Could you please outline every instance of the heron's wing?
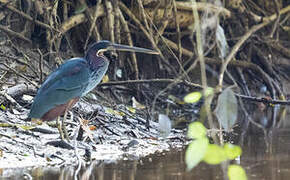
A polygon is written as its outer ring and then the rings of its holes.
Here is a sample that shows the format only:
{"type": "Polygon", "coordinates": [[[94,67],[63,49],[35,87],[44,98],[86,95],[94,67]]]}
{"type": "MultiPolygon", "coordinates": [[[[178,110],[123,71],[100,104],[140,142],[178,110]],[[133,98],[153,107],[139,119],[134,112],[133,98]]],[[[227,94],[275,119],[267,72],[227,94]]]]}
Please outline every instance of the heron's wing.
{"type": "Polygon", "coordinates": [[[34,118],[40,118],[47,112],[58,105],[65,104],[70,100],[77,97],[81,97],[82,93],[87,86],[89,81],[89,75],[90,71],[86,60],[82,58],[75,58],[68,61],[62,65],[52,73],[49,76],[38,91],[38,92],[35,98],[30,112],[29,117],[34,118]]]}
{"type": "Polygon", "coordinates": [[[51,88],[67,90],[78,88],[88,81],[89,70],[88,65],[86,60],[82,58],[73,58],[69,60],[68,60],[52,73],[50,74],[42,85],[40,89],[41,90],[51,89],[51,88]],[[56,85],[57,83],[57,87],[55,87],[56,85]]]}

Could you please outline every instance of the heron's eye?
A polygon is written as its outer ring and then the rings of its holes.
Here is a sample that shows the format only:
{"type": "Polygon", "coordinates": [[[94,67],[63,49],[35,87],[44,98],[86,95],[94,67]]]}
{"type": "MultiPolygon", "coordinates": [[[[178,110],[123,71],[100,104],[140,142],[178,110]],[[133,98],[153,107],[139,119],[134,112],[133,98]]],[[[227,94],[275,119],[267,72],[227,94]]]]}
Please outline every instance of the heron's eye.
{"type": "Polygon", "coordinates": [[[97,51],[96,56],[103,56],[104,54],[105,51],[106,53],[106,49],[101,49],[97,51]]]}

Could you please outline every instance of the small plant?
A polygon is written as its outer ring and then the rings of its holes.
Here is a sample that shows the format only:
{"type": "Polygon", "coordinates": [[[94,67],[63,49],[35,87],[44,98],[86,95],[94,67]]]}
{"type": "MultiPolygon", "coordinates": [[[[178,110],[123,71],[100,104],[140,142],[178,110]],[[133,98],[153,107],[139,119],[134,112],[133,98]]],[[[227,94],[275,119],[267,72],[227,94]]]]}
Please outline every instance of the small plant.
{"type": "MultiPolygon", "coordinates": [[[[222,146],[214,144],[210,144],[207,136],[206,135],[207,130],[201,122],[194,122],[189,125],[188,132],[187,136],[194,139],[189,145],[186,151],[185,158],[186,163],[188,172],[202,161],[206,162],[207,164],[216,165],[228,160],[232,160],[236,158],[242,154],[242,150],[241,150],[240,146],[235,145],[228,143],[222,146]]],[[[228,168],[228,176],[230,180],[246,180],[247,178],[245,171],[241,166],[237,165],[230,165],[228,168]]]]}
{"type": "MultiPolygon", "coordinates": [[[[187,137],[194,139],[189,145],[186,151],[185,159],[187,166],[188,171],[192,169],[196,166],[202,161],[208,164],[215,165],[219,164],[225,161],[233,160],[242,154],[242,150],[239,146],[228,143],[221,146],[216,144],[209,143],[209,139],[207,136],[207,130],[201,122],[194,122],[190,124],[189,123],[187,137]]],[[[215,112],[217,118],[219,122],[225,131],[230,131],[236,122],[237,118],[237,101],[233,91],[229,88],[227,88],[219,95],[215,112]]],[[[241,166],[237,165],[229,165],[227,173],[230,180],[246,180],[247,178],[245,171],[241,166]]],[[[184,101],[187,103],[195,103],[199,101],[202,97],[202,92],[193,92],[184,97],[184,101]]],[[[213,88],[207,88],[204,95],[204,98],[208,98],[208,96],[213,96],[214,92],[213,88]]]]}

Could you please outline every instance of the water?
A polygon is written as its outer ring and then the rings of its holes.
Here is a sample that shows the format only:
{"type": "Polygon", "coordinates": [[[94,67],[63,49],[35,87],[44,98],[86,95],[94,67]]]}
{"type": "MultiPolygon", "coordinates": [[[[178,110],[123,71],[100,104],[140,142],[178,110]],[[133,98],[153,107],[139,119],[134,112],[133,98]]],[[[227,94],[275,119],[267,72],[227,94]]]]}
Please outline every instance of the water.
{"type": "MultiPolygon", "coordinates": [[[[225,175],[221,165],[208,165],[202,162],[190,172],[186,172],[186,166],[184,160],[185,149],[181,149],[163,153],[151,155],[135,161],[123,160],[116,163],[108,164],[98,161],[86,166],[79,171],[77,178],[85,180],[87,179],[110,180],[131,180],[135,179],[142,180],[188,180],[197,179],[201,180],[224,179],[225,175]]],[[[239,136],[235,139],[242,147],[243,153],[239,160],[231,162],[233,164],[240,164],[246,171],[249,180],[288,180],[290,176],[290,131],[287,123],[290,118],[283,119],[275,119],[276,127],[272,126],[264,131],[251,125],[246,127],[246,133],[242,133],[243,135],[239,136]]],[[[21,169],[0,169],[1,174],[0,179],[5,179],[5,177],[11,177],[8,179],[28,179],[32,177],[37,180],[63,179],[68,180],[73,179],[77,167],[66,167],[62,168],[46,167],[37,167],[39,168],[21,169]]],[[[257,115],[264,123],[266,118],[273,117],[271,112],[268,116],[257,115]]],[[[265,124],[273,124],[270,121],[265,124]]],[[[254,119],[256,122],[260,119],[254,119]]],[[[290,117],[289,114],[285,117],[290,117]]]]}

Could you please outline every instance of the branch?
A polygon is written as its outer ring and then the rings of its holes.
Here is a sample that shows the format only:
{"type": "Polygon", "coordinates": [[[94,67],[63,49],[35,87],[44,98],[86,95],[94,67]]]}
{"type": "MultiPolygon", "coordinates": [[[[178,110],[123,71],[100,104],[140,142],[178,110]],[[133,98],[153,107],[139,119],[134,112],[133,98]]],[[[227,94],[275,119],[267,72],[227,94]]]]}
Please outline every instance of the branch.
{"type": "Polygon", "coordinates": [[[202,86],[198,84],[192,83],[187,81],[172,79],[147,79],[143,80],[134,80],[122,81],[118,81],[103,83],[102,83],[97,86],[108,86],[119,85],[132,84],[149,83],[182,83],[190,87],[198,88],[202,88],[202,86]]]}
{"type": "Polygon", "coordinates": [[[30,21],[34,22],[39,25],[47,29],[56,31],[57,33],[58,31],[58,30],[50,26],[49,25],[42,22],[34,19],[30,16],[21,11],[20,11],[12,6],[11,5],[7,5],[6,0],[0,0],[0,4],[3,4],[4,7],[8,7],[6,8],[13,12],[18,14],[22,17],[30,21]]]}
{"type": "Polygon", "coordinates": [[[247,100],[258,102],[260,102],[268,104],[275,104],[286,105],[290,105],[290,101],[288,99],[287,101],[281,100],[276,100],[268,99],[261,97],[263,98],[248,96],[239,94],[235,94],[236,96],[241,98],[247,100]]]}
{"type": "MultiPolygon", "coordinates": [[[[271,22],[275,20],[277,18],[277,14],[272,14],[274,15],[264,18],[262,23],[257,25],[255,25],[245,34],[241,38],[234,46],[232,49],[232,50],[222,65],[219,80],[219,86],[222,87],[222,85],[224,73],[227,68],[227,66],[229,63],[234,57],[240,48],[249,37],[257,31],[267,25],[271,22]]],[[[285,8],[284,8],[280,11],[280,15],[284,14],[290,11],[290,5],[285,8]]]]}

